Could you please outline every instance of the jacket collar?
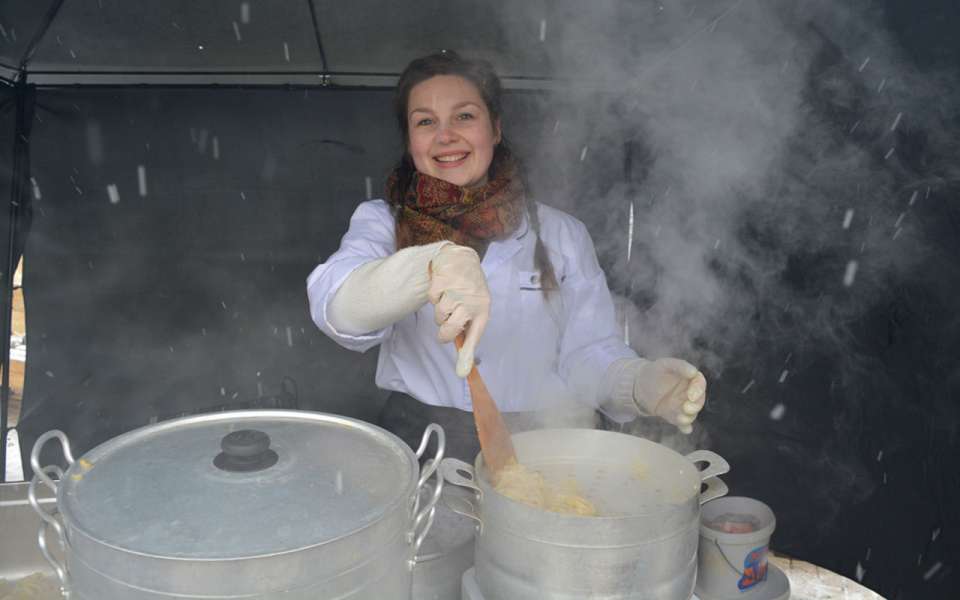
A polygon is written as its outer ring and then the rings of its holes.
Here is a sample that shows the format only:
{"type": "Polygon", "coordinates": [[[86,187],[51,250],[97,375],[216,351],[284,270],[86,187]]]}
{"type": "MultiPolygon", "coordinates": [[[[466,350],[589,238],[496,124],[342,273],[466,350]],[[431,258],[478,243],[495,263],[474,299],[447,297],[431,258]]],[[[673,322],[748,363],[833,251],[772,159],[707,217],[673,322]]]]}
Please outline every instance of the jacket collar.
{"type": "Polygon", "coordinates": [[[485,273],[489,274],[498,268],[499,266],[508,261],[522,249],[528,238],[531,234],[531,230],[528,217],[524,214],[517,230],[505,239],[496,241],[490,243],[481,263],[485,273]]]}

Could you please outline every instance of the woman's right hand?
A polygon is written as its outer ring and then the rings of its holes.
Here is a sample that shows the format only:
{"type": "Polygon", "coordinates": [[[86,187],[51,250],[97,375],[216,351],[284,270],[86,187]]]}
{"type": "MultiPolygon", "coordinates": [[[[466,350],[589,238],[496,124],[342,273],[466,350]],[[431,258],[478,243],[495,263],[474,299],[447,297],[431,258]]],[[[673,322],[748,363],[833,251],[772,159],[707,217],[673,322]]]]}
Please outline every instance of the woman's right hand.
{"type": "Polygon", "coordinates": [[[471,248],[454,244],[449,244],[442,247],[430,263],[430,281],[428,291],[428,300],[435,305],[435,320],[440,327],[437,339],[444,343],[452,342],[461,332],[465,333],[463,345],[459,352],[456,367],[458,377],[466,377],[473,367],[475,351],[489,318],[491,298],[478,254],[471,248]]]}

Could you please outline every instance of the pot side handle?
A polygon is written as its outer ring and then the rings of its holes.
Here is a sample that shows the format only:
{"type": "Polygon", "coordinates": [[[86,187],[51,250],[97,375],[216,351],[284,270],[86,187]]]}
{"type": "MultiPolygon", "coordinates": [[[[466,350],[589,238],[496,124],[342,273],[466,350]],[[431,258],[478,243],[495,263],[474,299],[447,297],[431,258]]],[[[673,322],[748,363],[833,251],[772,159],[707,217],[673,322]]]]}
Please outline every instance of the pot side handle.
{"type": "Polygon", "coordinates": [[[483,531],[483,522],[479,515],[478,509],[473,502],[466,498],[457,496],[455,497],[447,496],[443,498],[444,505],[453,512],[476,522],[476,530],[478,535],[482,535],[483,531]]]}
{"type": "Polygon", "coordinates": [[[455,458],[450,457],[445,459],[441,462],[440,471],[444,479],[449,483],[457,486],[464,487],[473,491],[477,494],[478,499],[482,500],[483,493],[480,487],[477,485],[474,467],[463,461],[455,458]]]}
{"type": "Polygon", "coordinates": [[[62,596],[67,599],[71,598],[68,573],[66,565],[59,562],[50,551],[46,536],[51,527],[57,535],[57,541],[62,552],[67,554],[67,542],[64,528],[59,518],[57,509],[48,512],[41,506],[37,494],[37,484],[42,483],[57,495],[58,487],[54,479],[61,481],[65,473],[59,466],[51,465],[40,467],[39,462],[40,454],[44,445],[52,439],[56,439],[60,442],[64,456],[70,466],[75,463],[68,437],[61,430],[52,430],[40,436],[36,441],[31,452],[30,463],[34,473],[28,488],[28,500],[31,507],[42,519],[38,532],[38,545],[42,555],[54,570],[60,582],[62,596]]]}
{"type": "Polygon", "coordinates": [[[57,485],[39,464],[40,456],[43,447],[52,439],[56,439],[60,442],[63,454],[68,463],[68,467],[73,465],[75,461],[72,452],[69,440],[66,434],[59,430],[52,430],[43,434],[36,440],[31,452],[30,459],[30,465],[34,472],[34,478],[37,478],[53,492],[57,493],[57,485]]]}
{"type": "Polygon", "coordinates": [[[716,477],[712,477],[704,481],[703,484],[707,487],[700,493],[700,506],[709,501],[723,496],[727,494],[729,490],[728,486],[723,481],[716,477]]]}
{"type": "Polygon", "coordinates": [[[697,450],[686,455],[687,459],[697,467],[697,463],[707,463],[703,469],[698,468],[701,480],[704,482],[709,479],[730,472],[730,466],[728,462],[716,453],[705,450],[697,450]]]}
{"type": "Polygon", "coordinates": [[[407,536],[412,544],[412,557],[408,562],[408,567],[412,570],[419,561],[418,553],[421,546],[433,524],[436,511],[436,507],[442,493],[444,479],[439,470],[439,465],[444,460],[445,446],[445,432],[439,424],[431,423],[426,428],[416,454],[417,458],[421,459],[425,453],[432,435],[437,435],[437,449],[435,455],[424,462],[415,493],[413,525],[407,536]],[[435,474],[436,481],[431,494],[421,508],[420,504],[421,491],[429,478],[435,474]]]}

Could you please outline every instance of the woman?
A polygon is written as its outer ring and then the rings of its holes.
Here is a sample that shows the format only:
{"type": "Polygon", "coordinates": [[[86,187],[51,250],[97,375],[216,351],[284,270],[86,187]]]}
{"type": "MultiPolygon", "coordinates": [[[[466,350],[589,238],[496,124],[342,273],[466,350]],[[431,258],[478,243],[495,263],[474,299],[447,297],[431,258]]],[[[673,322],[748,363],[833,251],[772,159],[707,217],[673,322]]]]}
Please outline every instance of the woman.
{"type": "Polygon", "coordinates": [[[359,352],[381,344],[376,377],[377,386],[391,391],[379,423],[415,447],[427,423],[438,422],[447,430],[447,454],[471,461],[479,450],[465,377],[475,363],[512,431],[536,427],[542,414],[561,415],[563,425],[591,425],[590,421],[571,422],[574,405],[592,416],[597,407],[618,422],[634,418],[638,413],[660,416],[687,434],[705,401],[706,381],[696,368],[680,359],[641,360],[621,339],[612,300],[585,225],[569,215],[535,202],[526,192],[521,167],[504,142],[501,126],[501,85],[490,65],[446,51],[412,61],[402,74],[396,91],[395,108],[405,147],[404,155],[387,183],[387,199],[364,202],[356,210],[338,251],[309,275],[307,285],[312,317],[320,329],[342,346],[359,352]],[[465,340],[458,354],[451,343],[462,332],[465,340]]]}

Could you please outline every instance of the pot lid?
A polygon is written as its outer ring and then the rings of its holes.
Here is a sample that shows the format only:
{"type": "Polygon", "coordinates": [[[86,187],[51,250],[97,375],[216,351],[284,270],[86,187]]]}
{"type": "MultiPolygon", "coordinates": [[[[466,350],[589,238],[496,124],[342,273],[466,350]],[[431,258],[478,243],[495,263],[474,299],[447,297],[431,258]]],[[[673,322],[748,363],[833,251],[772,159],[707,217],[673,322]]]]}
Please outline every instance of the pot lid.
{"type": "Polygon", "coordinates": [[[58,505],[67,523],[95,540],[126,550],[161,557],[219,559],[254,557],[306,548],[341,538],[375,523],[398,508],[407,511],[415,489],[418,467],[414,453],[394,435],[364,422],[340,416],[299,411],[263,410],[229,412],[189,417],[137,429],[98,446],[76,461],[62,478],[58,505]]]}

